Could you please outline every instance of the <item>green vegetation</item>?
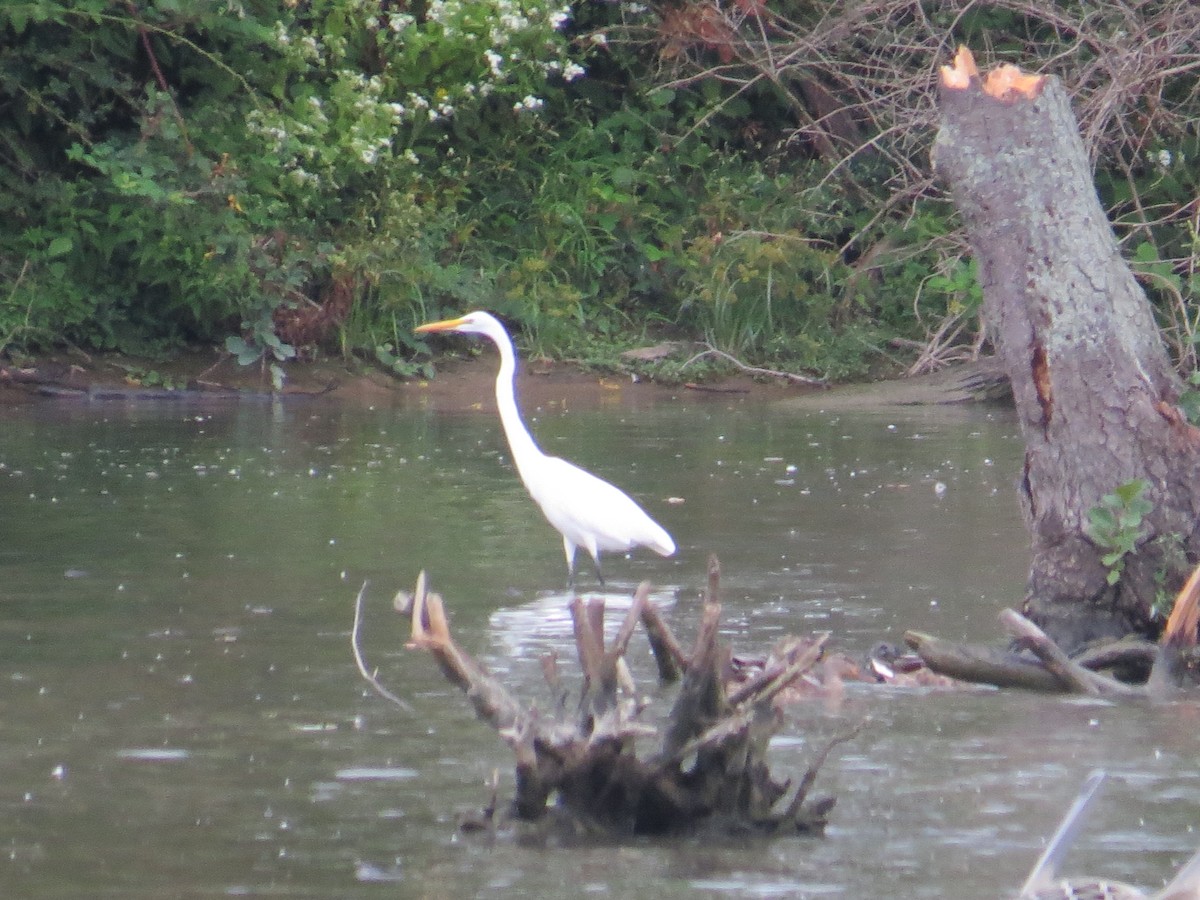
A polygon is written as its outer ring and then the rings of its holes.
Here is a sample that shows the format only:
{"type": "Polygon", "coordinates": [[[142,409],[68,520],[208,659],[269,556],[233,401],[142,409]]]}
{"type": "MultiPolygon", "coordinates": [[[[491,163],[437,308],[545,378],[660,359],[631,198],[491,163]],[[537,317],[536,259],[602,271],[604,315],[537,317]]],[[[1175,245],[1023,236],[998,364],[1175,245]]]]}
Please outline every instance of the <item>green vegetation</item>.
{"type": "Polygon", "coordinates": [[[1149,485],[1145,480],[1137,479],[1118,486],[1112,493],[1103,496],[1100,503],[1088,511],[1087,533],[1092,540],[1106,552],[1100,559],[1108,570],[1107,580],[1110,585],[1116,584],[1124,571],[1125,558],[1136,551],[1139,545],[1146,537],[1145,517],[1154,510],[1153,503],[1143,496],[1149,485]]]}
{"type": "Polygon", "coordinates": [[[1193,204],[1200,187],[1200,91],[1192,54],[1200,36],[1183,0],[1165,4],[1000,2],[962,14],[928,3],[925,16],[893,15],[889,4],[687,0],[657,9],[632,3],[450,0],[388,6],[359,0],[199,0],[138,5],[114,0],[11,0],[0,15],[0,350],[31,352],[65,344],[157,358],[195,343],[221,346],[244,364],[264,363],[278,384],[296,353],[352,354],[403,376],[423,371],[425,346],[410,333],[417,322],[479,306],[509,318],[529,351],[610,365],[621,349],[658,334],[702,341],[749,363],[843,379],[910,364],[933,365],[979,346],[979,294],[952,208],[929,178],[928,151],[936,123],[930,69],[960,39],[993,56],[1059,73],[1078,101],[1085,139],[1098,160],[1097,184],[1184,369],[1194,370],[1200,249],[1193,204]],[[1131,48],[1122,67],[1102,65],[1131,48]]]}

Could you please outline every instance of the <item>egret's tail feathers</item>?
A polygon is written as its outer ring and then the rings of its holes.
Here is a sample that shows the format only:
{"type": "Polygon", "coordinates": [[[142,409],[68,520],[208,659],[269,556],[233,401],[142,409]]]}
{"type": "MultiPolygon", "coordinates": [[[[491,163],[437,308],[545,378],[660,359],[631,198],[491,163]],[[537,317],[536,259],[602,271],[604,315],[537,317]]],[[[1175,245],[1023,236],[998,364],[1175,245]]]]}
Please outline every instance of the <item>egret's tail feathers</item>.
{"type": "Polygon", "coordinates": [[[676,544],[669,534],[659,525],[657,532],[652,541],[648,542],[646,545],[660,555],[666,557],[672,556],[676,551],[676,544]]]}

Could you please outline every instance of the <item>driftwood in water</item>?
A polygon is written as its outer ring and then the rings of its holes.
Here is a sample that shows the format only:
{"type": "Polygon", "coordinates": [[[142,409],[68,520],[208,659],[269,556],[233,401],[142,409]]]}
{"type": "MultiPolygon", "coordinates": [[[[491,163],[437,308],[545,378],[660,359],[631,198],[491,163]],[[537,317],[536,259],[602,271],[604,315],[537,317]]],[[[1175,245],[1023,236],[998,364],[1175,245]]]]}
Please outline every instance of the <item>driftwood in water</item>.
{"type": "MultiPolygon", "coordinates": [[[[453,641],[441,598],[425,589],[423,572],[411,604],[412,636],[408,646],[428,650],[448,680],[464,692],[480,718],[496,729],[516,757],[516,786],[510,814],[521,821],[541,821],[552,810],[573,828],[615,835],[677,834],[712,828],[735,832],[820,833],[834,799],[809,797],[819,769],[831,749],[856,734],[861,726],[837,737],[820,750],[798,783],[773,777],[766,762],[767,744],[782,722],[775,700],[821,659],[828,636],[781,642],[759,672],[743,682],[729,682],[730,652],[718,637],[721,606],[717,598],[719,571],[713,559],[699,635],[687,654],[649,602],[649,584],[642,583],[613,643],[604,644],[604,601],[574,599],[571,606],[576,651],[584,679],[577,714],[559,718],[522,703],[453,641]],[[679,694],[662,728],[644,721],[644,701],[637,699],[624,655],[639,621],[649,631],[661,678],[681,677],[679,694]],[[637,744],[660,736],[656,750],[639,754],[637,744]]],[[[375,689],[394,699],[367,668],[358,646],[360,614],[357,610],[352,640],[360,670],[375,689]]],[[[557,697],[564,699],[556,658],[543,659],[543,671],[557,697]]]]}
{"type": "Polygon", "coordinates": [[[1200,850],[1196,851],[1177,871],[1172,881],[1159,891],[1150,892],[1105,878],[1087,877],[1061,878],[1059,871],[1084,823],[1086,813],[1106,775],[1101,769],[1090,774],[1033,868],[1021,889],[1017,900],[1038,900],[1042,898],[1125,898],[1153,898],[1157,900],[1180,900],[1200,896],[1200,850]]]}
{"type": "Polygon", "coordinates": [[[1164,697],[1188,681],[1195,682],[1197,628],[1200,623],[1200,567],[1196,567],[1181,591],[1158,644],[1137,640],[1124,639],[1088,649],[1070,658],[1040,627],[1011,608],[1001,612],[1001,622],[1014,640],[1010,651],[956,644],[919,632],[907,632],[905,640],[931,670],[963,681],[1044,691],[1058,691],[1109,697],[1164,697]],[[1145,683],[1133,684],[1104,674],[1100,671],[1141,672],[1145,683]]]}

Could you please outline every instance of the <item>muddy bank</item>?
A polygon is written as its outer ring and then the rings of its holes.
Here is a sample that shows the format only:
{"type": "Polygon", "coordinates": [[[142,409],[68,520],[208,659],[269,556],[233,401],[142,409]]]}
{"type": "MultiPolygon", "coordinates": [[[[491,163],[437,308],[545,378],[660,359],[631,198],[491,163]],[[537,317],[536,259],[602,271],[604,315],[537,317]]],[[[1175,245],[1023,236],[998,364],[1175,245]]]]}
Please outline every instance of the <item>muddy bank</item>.
{"type": "MultiPolygon", "coordinates": [[[[593,407],[611,404],[650,404],[686,400],[782,402],[801,408],[859,408],[877,406],[971,402],[987,396],[980,386],[993,384],[999,375],[988,361],[959,366],[926,376],[823,389],[794,384],[780,379],[738,375],[697,383],[667,385],[630,373],[599,373],[582,370],[574,364],[539,360],[522,363],[517,385],[522,404],[532,409],[543,406],[593,407]]],[[[51,400],[61,402],[173,401],[271,396],[269,374],[260,366],[241,367],[226,354],[196,352],[163,362],[69,353],[46,356],[20,365],[0,364],[0,404],[19,404],[51,400]]],[[[497,357],[485,354],[473,359],[445,358],[438,361],[437,378],[400,380],[380,370],[351,361],[323,360],[289,364],[283,398],[376,406],[423,407],[452,412],[491,408],[497,357]]]]}

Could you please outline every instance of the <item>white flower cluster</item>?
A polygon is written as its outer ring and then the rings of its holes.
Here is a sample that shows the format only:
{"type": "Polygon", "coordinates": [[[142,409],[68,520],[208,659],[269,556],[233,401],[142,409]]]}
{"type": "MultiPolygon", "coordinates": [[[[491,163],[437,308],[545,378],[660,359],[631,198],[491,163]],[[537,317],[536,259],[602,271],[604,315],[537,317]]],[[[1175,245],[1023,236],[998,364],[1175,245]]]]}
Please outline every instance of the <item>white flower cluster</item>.
{"type": "Polygon", "coordinates": [[[527,111],[535,111],[541,109],[544,105],[544,100],[530,95],[528,95],[520,101],[514,104],[514,110],[518,112],[527,111]]]}
{"type": "MultiPolygon", "coordinates": [[[[559,0],[502,0],[489,3],[475,0],[431,0],[427,10],[427,25],[440,29],[442,39],[459,39],[464,53],[472,53],[472,46],[479,46],[479,81],[446,88],[446,96],[430,102],[429,119],[436,121],[453,114],[453,105],[474,97],[486,97],[502,85],[528,85],[529,74],[539,73],[542,78],[557,75],[570,83],[587,73],[582,65],[566,57],[567,44],[551,34],[563,30],[571,20],[570,8],[559,0]]],[[[543,102],[532,94],[514,104],[514,110],[521,112],[537,111],[543,102]]]]}
{"type": "Polygon", "coordinates": [[[387,23],[389,28],[394,32],[398,34],[404,31],[416,23],[415,17],[406,13],[390,12],[387,15],[387,23]]]}
{"type": "Polygon", "coordinates": [[[496,21],[491,28],[490,35],[493,45],[502,46],[508,43],[510,36],[525,31],[530,25],[529,19],[519,11],[515,9],[512,3],[501,2],[498,6],[498,13],[496,21]]]}
{"type": "Polygon", "coordinates": [[[503,73],[502,69],[503,57],[496,51],[489,48],[484,51],[484,57],[487,62],[490,71],[493,77],[500,78],[503,73]]]}
{"type": "MultiPolygon", "coordinates": [[[[384,63],[378,72],[361,72],[355,32],[322,33],[308,24],[290,26],[283,20],[274,25],[273,36],[278,52],[292,63],[291,99],[276,106],[263,105],[247,119],[248,130],[262,139],[265,150],[279,157],[284,174],[292,184],[309,189],[337,189],[348,169],[373,166],[390,157],[416,167],[422,160],[409,144],[430,124],[454,118],[459,109],[502,90],[520,98],[511,107],[518,113],[536,113],[545,105],[538,93],[538,80],[554,75],[569,83],[587,74],[583,66],[569,58],[570,43],[560,34],[571,22],[570,7],[561,0],[429,0],[420,20],[403,5],[381,12],[377,0],[340,0],[362,28],[372,33],[384,63]],[[457,63],[446,70],[473,74],[456,82],[433,74],[405,84],[401,72],[415,72],[412,47],[428,47],[434,41],[442,53],[457,54],[457,63]]],[[[419,150],[428,136],[414,143],[419,150]]]]}
{"type": "Polygon", "coordinates": [[[1177,151],[1173,155],[1172,151],[1166,148],[1162,148],[1147,154],[1149,160],[1157,165],[1161,170],[1165,171],[1171,168],[1173,163],[1178,162],[1181,167],[1186,163],[1186,157],[1183,151],[1177,151]]]}

